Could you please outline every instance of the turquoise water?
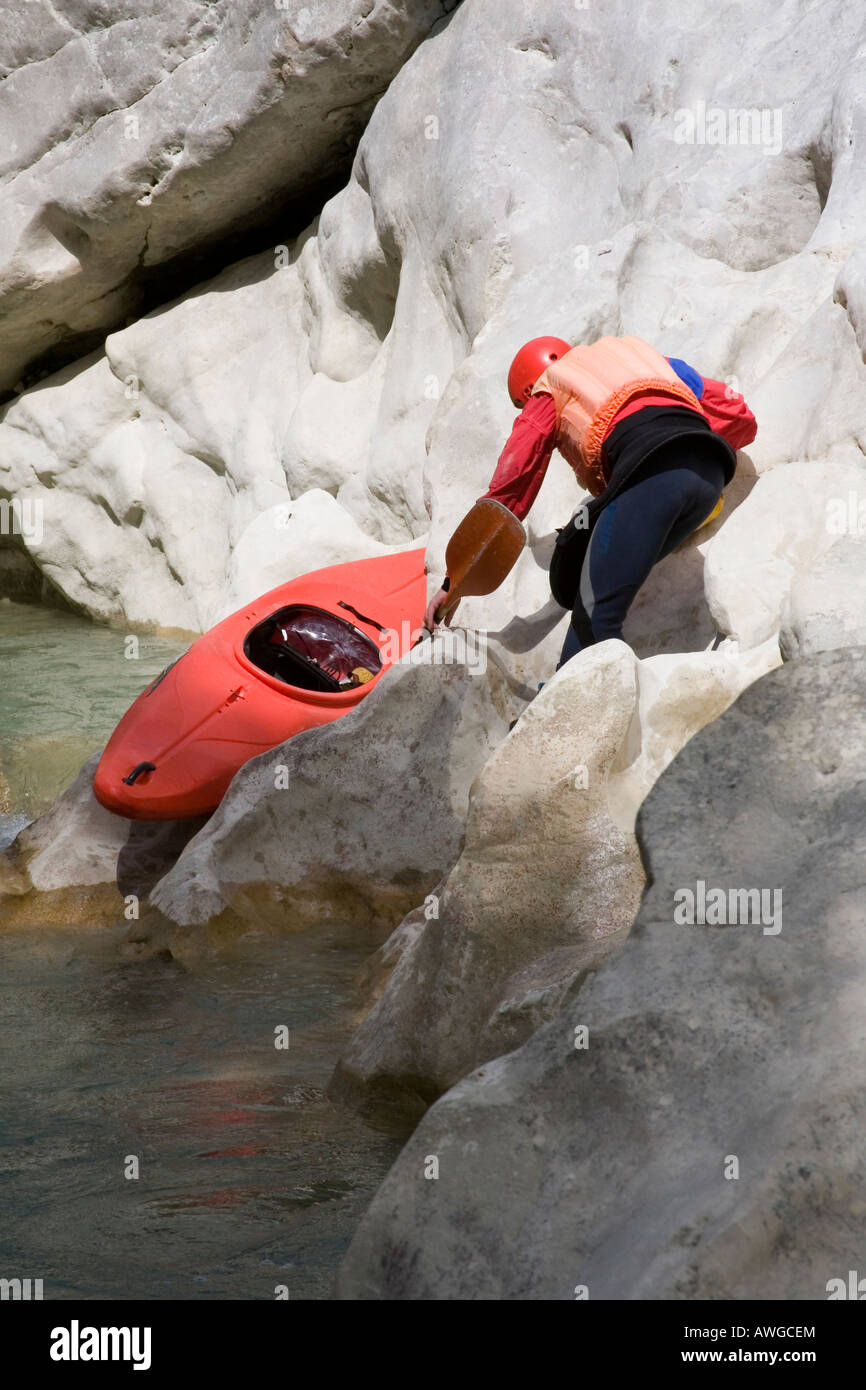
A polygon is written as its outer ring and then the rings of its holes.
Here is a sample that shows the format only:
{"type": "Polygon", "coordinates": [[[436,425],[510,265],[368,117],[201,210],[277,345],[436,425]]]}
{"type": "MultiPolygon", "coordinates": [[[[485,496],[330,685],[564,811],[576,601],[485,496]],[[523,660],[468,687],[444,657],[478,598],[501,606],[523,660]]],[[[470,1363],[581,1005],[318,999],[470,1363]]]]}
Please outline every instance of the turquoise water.
{"type": "MultiPolygon", "coordinates": [[[[353,1024],[354,978],[382,936],[364,924],[332,922],[277,938],[252,934],[208,954],[192,968],[164,953],[138,958],[127,941],[127,922],[110,929],[0,931],[0,992],[4,1059],[0,1075],[0,1277],[43,1278],[45,1298],[261,1299],[285,1285],[291,1299],[331,1298],[334,1274],[361,1215],[400,1147],[328,1101],[324,1089],[353,1024]],[[289,1028],[289,1049],[275,1048],[275,1028],[289,1028]]],[[[0,764],[6,780],[6,832],[49,805],[89,753],[100,747],[131,700],[187,643],[143,636],[138,660],[124,658],[124,635],[98,628],[70,614],[0,603],[0,764]]]]}
{"type": "Polygon", "coordinates": [[[127,706],[163,668],[189,645],[189,639],[129,634],[97,626],[70,612],[0,600],[0,777],[0,812],[32,817],[49,807],[62,789],[72,781],[85,758],[102,747],[127,706]]]}

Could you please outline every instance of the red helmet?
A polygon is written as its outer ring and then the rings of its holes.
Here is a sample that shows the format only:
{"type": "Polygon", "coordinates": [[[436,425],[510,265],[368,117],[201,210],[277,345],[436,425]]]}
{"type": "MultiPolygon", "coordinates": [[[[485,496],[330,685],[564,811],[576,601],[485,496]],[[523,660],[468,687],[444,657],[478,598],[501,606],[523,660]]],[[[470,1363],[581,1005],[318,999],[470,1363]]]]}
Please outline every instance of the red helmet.
{"type": "Polygon", "coordinates": [[[550,364],[571,350],[571,345],[562,339],[554,337],[540,337],[527,342],[519,351],[512,362],[508,375],[508,392],[516,408],[522,408],[528,400],[537,381],[550,364]]]}

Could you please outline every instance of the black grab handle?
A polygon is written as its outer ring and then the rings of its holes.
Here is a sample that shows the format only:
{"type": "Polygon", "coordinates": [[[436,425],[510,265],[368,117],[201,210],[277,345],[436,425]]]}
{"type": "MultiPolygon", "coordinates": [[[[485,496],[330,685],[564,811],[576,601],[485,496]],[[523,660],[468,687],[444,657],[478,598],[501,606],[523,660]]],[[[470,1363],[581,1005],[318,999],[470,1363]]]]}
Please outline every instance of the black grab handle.
{"type": "Polygon", "coordinates": [[[151,772],[157,770],[154,763],[146,761],[142,761],[132,769],[128,775],[122,779],[123,783],[127,785],[133,785],[138,777],[145,772],[151,772]]]}
{"type": "Polygon", "coordinates": [[[372,626],[382,633],[386,633],[387,629],[377,621],[362,614],[352,605],[345,601],[338,601],[338,606],[352,612],[359,620],[372,626]]]}

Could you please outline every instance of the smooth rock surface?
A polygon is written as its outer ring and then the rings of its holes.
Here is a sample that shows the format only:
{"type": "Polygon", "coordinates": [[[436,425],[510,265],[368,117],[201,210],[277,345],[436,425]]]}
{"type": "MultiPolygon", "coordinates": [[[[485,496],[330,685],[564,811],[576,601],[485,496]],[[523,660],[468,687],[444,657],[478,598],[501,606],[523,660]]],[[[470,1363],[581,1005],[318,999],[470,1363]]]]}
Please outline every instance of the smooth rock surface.
{"type": "Polygon", "coordinates": [[[317,190],[346,166],[375,102],[429,28],[454,6],[437,0],[317,0],[309,5],[197,0],[30,1],[6,7],[0,22],[0,128],[4,133],[0,177],[0,391],[15,387],[28,365],[50,350],[75,356],[75,345],[97,337],[135,311],[155,268],[273,221],[278,210],[317,190]]]}
{"type": "Polygon", "coordinates": [[[129,823],[103,809],[93,795],[92,780],[100,755],[96,753],[85,762],[75,780],[47,813],[22,830],[9,847],[0,854],[0,924],[7,926],[21,921],[67,925],[85,921],[116,920],[122,916],[123,901],[116,887],[117,858],[129,832],[129,823]]]}
{"type": "Polygon", "coordinates": [[[866,1092],[862,1062],[866,1024],[866,905],[862,869],[866,815],[866,649],[848,648],[793,662],[752,685],[723,716],[692,739],[657,783],[640,813],[639,834],[650,883],[628,943],[582,989],[576,1001],[518,1051],[484,1065],[434,1105],[399,1157],[359,1229],[341,1270],[340,1295],[346,1299],[736,1299],[825,1300],[829,1281],[859,1267],[866,1234],[866,1163],[860,1127],[866,1092]],[[677,925],[674,914],[682,889],[697,892],[697,880],[726,891],[760,889],[770,894],[763,918],[726,925],[677,925]],[[438,1181],[426,1178],[432,1156],[438,1159],[438,1181]]]}
{"type": "MultiPolygon", "coordinates": [[[[182,301],[109,337],[105,356],[45,382],[10,406],[0,427],[0,490],[45,505],[44,535],[26,544],[43,572],[81,608],[101,618],[199,630],[271,582],[280,541],[259,545],[276,508],[322,490],[333,498],[332,549],[354,558],[360,530],[372,547],[402,545],[429,534],[430,583],[439,582],[447,537],[467,506],[485,490],[513,417],[502,384],[515,344],[542,330],[586,342],[605,332],[635,332],[743,391],[760,422],[723,521],[658,566],[635,606],[627,634],[640,656],[707,647],[716,627],[741,645],[759,645],[779,629],[786,596],[815,557],[807,520],[810,464],[829,475],[862,459],[864,390],[862,217],[864,150],[859,119],[864,17],[839,0],[802,10],[796,0],[731,9],[716,31],[669,0],[654,0],[626,27],[616,8],[528,10],[522,0],[472,0],[419,44],[372,113],[347,185],[295,243],[235,267],[182,301]],[[701,104],[749,112],[759,91],[766,126],[733,125],[725,141],[682,138],[701,104]],[[772,497],[751,484],[768,470],[783,474],[772,497]]],[[[549,675],[562,635],[563,615],[549,609],[546,572],[554,532],[580,500],[570,471],[555,458],[529,520],[530,546],[500,592],[465,603],[462,621],[501,633],[513,675],[531,685],[549,675]]],[[[327,43],[316,43],[323,76],[343,69],[327,43]]],[[[316,566],[288,532],[286,565],[316,566]]],[[[394,10],[373,7],[386,29],[394,10]]]]}
{"type": "Polygon", "coordinates": [[[491,698],[491,684],[468,665],[455,662],[447,665],[400,664],[356,709],[330,725],[298,735],[288,743],[247,763],[237,774],[217,811],[150,896],[164,917],[184,927],[202,926],[228,912],[250,921],[279,920],[287,925],[315,923],[325,914],[395,921],[432,889],[459,853],[470,783],[508,727],[491,698]]]}
{"type": "MultiPolygon", "coordinates": [[[[764,472],[749,492],[748,503],[737,509],[710,543],[704,577],[707,604],[716,627],[748,648],[781,631],[784,655],[797,655],[796,638],[788,636],[790,629],[809,624],[811,608],[836,603],[853,609],[857,602],[845,567],[865,559],[863,531],[840,535],[832,528],[850,525],[850,515],[856,512],[856,498],[866,495],[866,470],[860,452],[842,450],[833,462],[796,462],[764,472]],[[814,590],[823,574],[824,593],[814,590]]],[[[826,646],[857,644],[856,627],[851,627],[849,642],[826,640],[826,646]]],[[[841,613],[835,629],[841,637],[843,629],[841,613]]]]}
{"type": "MultiPolygon", "coordinates": [[[[789,593],[783,610],[780,645],[786,660],[847,646],[866,645],[866,572],[864,568],[863,533],[855,529],[849,534],[838,537],[832,545],[821,552],[809,567],[799,574],[789,593]]],[[[866,490],[854,496],[866,498],[866,490]]]]}
{"type": "Polygon", "coordinates": [[[645,881],[633,828],[638,808],[658,775],[692,734],[718,715],[754,680],[781,661],[775,641],[738,657],[721,651],[639,661],[623,642],[600,643],[571,661],[550,681],[487,762],[472,789],[462,854],[431,904],[413,911],[380,953],[377,989],[387,969],[393,970],[387,987],[352,1039],[335,1073],[331,1091],[370,1115],[398,1122],[417,1118],[426,1104],[480,1063],[520,1045],[542,1023],[560,1010],[586,977],[623,942],[639,905],[645,881]]]}
{"type": "Polygon", "coordinates": [[[76,927],[139,921],[148,892],[170,868],[189,839],[201,828],[207,818],[199,817],[181,821],[131,822],[104,809],[93,795],[93,778],[101,753],[96,753],[86,760],[76,778],[47,812],[24,826],[0,854],[0,926],[22,925],[76,927]]]}

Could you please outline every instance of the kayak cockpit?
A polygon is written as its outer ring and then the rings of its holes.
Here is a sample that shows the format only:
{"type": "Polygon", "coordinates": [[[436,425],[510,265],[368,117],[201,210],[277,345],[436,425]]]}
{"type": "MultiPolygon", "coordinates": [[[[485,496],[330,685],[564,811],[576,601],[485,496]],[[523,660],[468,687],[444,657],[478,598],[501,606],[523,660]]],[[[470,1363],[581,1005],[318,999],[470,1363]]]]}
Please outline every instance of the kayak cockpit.
{"type": "Polygon", "coordinates": [[[299,689],[330,693],[348,691],[369,682],[380,672],[382,663],[378,647],[363,633],[347,621],[324,609],[305,604],[293,604],[279,610],[255,626],[244,640],[244,654],[251,663],[269,675],[299,689]]]}

